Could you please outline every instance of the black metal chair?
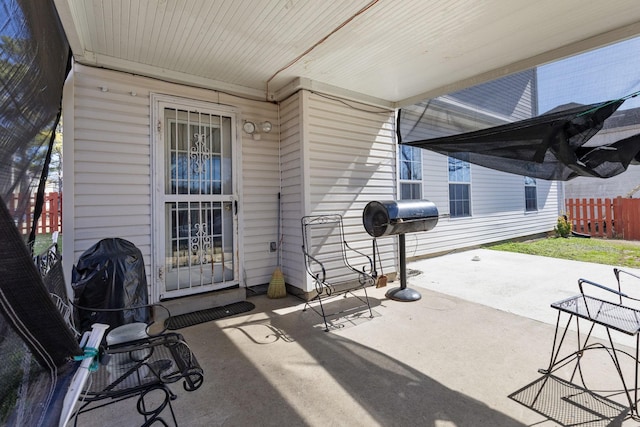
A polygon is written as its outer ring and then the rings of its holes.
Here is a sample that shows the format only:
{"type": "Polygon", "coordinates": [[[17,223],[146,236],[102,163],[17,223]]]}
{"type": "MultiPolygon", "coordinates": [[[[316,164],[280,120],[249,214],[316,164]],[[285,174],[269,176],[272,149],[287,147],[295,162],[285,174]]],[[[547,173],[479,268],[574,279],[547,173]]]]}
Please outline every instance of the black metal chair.
{"type": "MultiPolygon", "coordinates": [[[[173,332],[166,332],[166,327],[153,332],[153,321],[146,323],[131,323],[112,328],[108,334],[105,330],[106,344],[99,348],[91,348],[102,361],[100,365],[94,364],[94,369],[89,369],[90,380],[85,383],[81,390],[76,390],[74,397],[79,399],[79,406],[69,402],[70,405],[79,407],[71,414],[66,414],[77,426],[79,415],[97,408],[132,398],[137,398],[136,409],[143,419],[140,425],[145,426],[155,424],[168,425],[164,410],[168,408],[174,426],[179,425],[170,402],[178,398],[168,386],[183,380],[183,388],[187,391],[196,391],[203,384],[204,374],[196,358],[181,334],[173,332]],[[149,408],[147,396],[154,395],[154,406],[149,408]]],[[[94,316],[101,312],[106,314],[130,310],[131,307],[109,309],[79,306],[71,302],[67,295],[61,260],[57,247],[54,243],[43,253],[34,258],[35,264],[43,278],[43,282],[53,301],[71,330],[80,339],[80,334],[76,331],[73,312],[88,311],[94,316]]],[[[148,304],[143,306],[136,306],[135,309],[162,308],[170,315],[169,310],[161,304],[148,304]]],[[[86,355],[91,355],[86,343],[82,343],[86,355]]]]}
{"type": "Polygon", "coordinates": [[[182,381],[184,390],[195,391],[202,385],[204,377],[203,371],[191,350],[181,334],[171,332],[132,341],[107,346],[103,353],[103,360],[107,360],[92,376],[91,380],[80,396],[81,405],[75,415],[75,425],[78,425],[78,416],[91,410],[132,398],[136,398],[136,410],[145,420],[139,425],[146,426],[156,424],[169,425],[163,414],[167,407],[174,426],[178,424],[171,402],[177,398],[168,385],[182,381]],[[147,396],[156,395],[153,406],[149,407],[147,396]]]}
{"type": "Polygon", "coordinates": [[[303,241],[302,250],[307,273],[313,278],[316,294],[312,299],[306,302],[303,311],[310,307],[322,317],[325,325],[325,331],[329,331],[328,317],[366,307],[371,318],[373,315],[366,288],[375,284],[375,279],[372,273],[374,269],[371,257],[349,245],[345,238],[343,220],[342,216],[338,214],[326,214],[328,215],[304,216],[301,220],[303,241]],[[351,295],[363,303],[358,307],[352,307],[348,309],[339,309],[331,313],[327,313],[325,304],[329,298],[340,296],[346,297],[351,295]],[[314,302],[317,302],[318,311],[314,302]]]}
{"type": "MultiPolygon", "coordinates": [[[[179,425],[171,402],[178,397],[170,388],[171,384],[182,381],[183,389],[190,392],[198,389],[204,381],[204,372],[183,336],[175,332],[168,332],[165,325],[156,331],[152,319],[149,323],[135,322],[113,327],[106,334],[106,343],[101,352],[101,366],[93,373],[90,381],[80,395],[80,406],[74,415],[77,426],[79,415],[104,406],[132,398],[136,399],[136,410],[143,418],[142,427],[157,424],[168,426],[165,409],[169,409],[169,414],[174,426],[179,425]]],[[[98,313],[110,313],[132,309],[132,307],[103,309],[83,307],[73,303],[74,311],[89,311],[93,317],[98,313]]],[[[135,306],[135,309],[164,309],[170,318],[170,311],[160,303],[135,306]]]]}
{"type": "Polygon", "coordinates": [[[617,282],[617,290],[583,278],[578,280],[580,294],[551,304],[552,308],[558,310],[554,339],[549,367],[539,371],[549,377],[561,368],[573,364],[572,374],[569,381],[573,382],[576,375],[581,379],[584,390],[590,389],[584,381],[582,363],[581,362],[586,351],[600,349],[604,349],[618,374],[625,395],[627,399],[629,416],[636,421],[640,420],[639,402],[640,398],[638,385],[640,380],[640,298],[633,296],[627,291],[623,291],[621,275],[633,280],[640,279],[639,275],[615,267],[613,271],[617,282]],[[561,358],[561,352],[571,321],[575,321],[578,345],[577,350],[561,358]],[[635,351],[629,352],[617,345],[612,337],[614,331],[632,337],[635,342],[635,351]],[[596,327],[604,328],[608,339],[601,342],[592,339],[593,332],[596,327]],[[630,372],[624,372],[622,358],[630,360],[633,367],[630,372]],[[586,334],[580,330],[580,320],[588,324],[586,334]],[[563,313],[568,316],[565,326],[561,328],[561,317],[563,313]]]}

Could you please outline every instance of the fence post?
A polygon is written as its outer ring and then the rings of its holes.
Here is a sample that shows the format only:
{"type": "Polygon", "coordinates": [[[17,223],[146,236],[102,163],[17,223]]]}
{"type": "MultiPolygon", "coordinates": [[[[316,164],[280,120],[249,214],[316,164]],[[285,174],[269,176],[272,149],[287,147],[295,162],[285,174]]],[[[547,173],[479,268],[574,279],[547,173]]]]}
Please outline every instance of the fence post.
{"type": "Polygon", "coordinates": [[[624,237],[622,216],[621,209],[621,197],[617,196],[613,201],[612,209],[613,213],[613,222],[612,220],[614,231],[614,237],[616,238],[623,239],[624,237]]]}
{"type": "Polygon", "coordinates": [[[640,240],[640,199],[625,199],[624,207],[624,211],[625,223],[624,225],[627,232],[624,239],[631,240],[640,240]]]}
{"type": "MultiPolygon", "coordinates": [[[[61,204],[62,195],[58,192],[45,193],[41,215],[36,226],[36,233],[52,233],[56,231],[62,232],[62,215],[61,204]]],[[[26,216],[20,219],[17,225],[21,234],[25,235],[29,233],[32,225],[32,217],[31,206],[35,204],[34,196],[28,196],[27,200],[15,195],[9,202],[9,208],[11,213],[26,201],[26,216]]]]}
{"type": "Polygon", "coordinates": [[[612,203],[611,199],[607,198],[604,201],[604,222],[606,230],[606,238],[613,238],[613,230],[612,203]]]}

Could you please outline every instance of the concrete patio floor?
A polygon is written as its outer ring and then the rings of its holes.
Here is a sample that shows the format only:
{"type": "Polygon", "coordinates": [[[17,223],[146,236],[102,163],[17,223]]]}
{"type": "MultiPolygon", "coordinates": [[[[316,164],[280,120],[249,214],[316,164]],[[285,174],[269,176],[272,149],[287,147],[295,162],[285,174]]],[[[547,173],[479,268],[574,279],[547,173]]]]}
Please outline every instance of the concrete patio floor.
{"type": "MultiPolygon", "coordinates": [[[[387,300],[384,292],[400,284],[393,281],[385,288],[369,288],[374,318],[361,310],[337,319],[329,333],[323,331],[322,319],[312,311],[302,312],[303,303],[291,296],[273,301],[262,295],[249,298],[257,307],[249,313],[180,329],[205,371],[205,383],[196,392],[186,393],[178,383],[171,387],[179,396],[172,404],[181,426],[417,426],[440,427],[483,426],[553,426],[559,424],[508,397],[542,376],[537,370],[548,366],[557,312],[548,304],[578,293],[577,278],[582,277],[613,286],[612,267],[479,249],[408,263],[408,286],[420,292],[423,298],[412,303],[387,300]]],[[[143,419],[136,413],[134,399],[81,415],[78,426],[139,425],[143,419]]],[[[606,351],[584,359],[587,382],[619,390],[619,380],[606,351]]],[[[633,420],[617,421],[609,425],[639,425],[633,420]]],[[[354,298],[331,303],[349,305],[354,298]]],[[[611,399],[624,403],[624,396],[618,394],[611,399]]],[[[567,344],[576,344],[572,333],[567,344]]],[[[622,336],[620,344],[630,344],[622,336]]],[[[595,423],[575,425],[608,425],[595,423]]]]}

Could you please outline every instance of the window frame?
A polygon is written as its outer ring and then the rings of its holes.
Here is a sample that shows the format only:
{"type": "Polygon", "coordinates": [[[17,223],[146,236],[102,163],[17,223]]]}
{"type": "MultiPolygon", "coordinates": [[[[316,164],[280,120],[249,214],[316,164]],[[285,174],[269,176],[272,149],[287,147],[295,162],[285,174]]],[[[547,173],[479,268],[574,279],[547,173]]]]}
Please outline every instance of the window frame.
{"type": "Polygon", "coordinates": [[[422,155],[423,153],[421,148],[408,145],[398,144],[398,151],[399,167],[398,174],[398,195],[400,200],[416,200],[422,198],[423,188],[423,160],[422,155]],[[411,197],[404,197],[404,188],[410,188],[411,197]],[[411,154],[409,159],[405,159],[404,152],[406,148],[411,154]],[[402,175],[406,175],[408,171],[408,177],[402,175]],[[416,198],[416,188],[418,193],[416,198]]]}
{"type": "Polygon", "coordinates": [[[468,161],[452,157],[447,157],[448,181],[449,218],[468,218],[472,216],[471,175],[471,165],[468,161]],[[461,173],[457,171],[452,172],[452,165],[455,166],[457,164],[463,165],[464,169],[461,173]],[[458,189],[467,194],[461,197],[457,197],[459,193],[458,189]],[[462,204],[461,213],[458,213],[457,205],[462,204]]]}
{"type": "Polygon", "coordinates": [[[525,212],[537,212],[538,210],[537,186],[537,182],[535,178],[524,176],[524,196],[525,212]],[[533,197],[529,194],[533,189],[533,197]],[[533,202],[533,206],[530,207],[530,202],[533,202]]]}

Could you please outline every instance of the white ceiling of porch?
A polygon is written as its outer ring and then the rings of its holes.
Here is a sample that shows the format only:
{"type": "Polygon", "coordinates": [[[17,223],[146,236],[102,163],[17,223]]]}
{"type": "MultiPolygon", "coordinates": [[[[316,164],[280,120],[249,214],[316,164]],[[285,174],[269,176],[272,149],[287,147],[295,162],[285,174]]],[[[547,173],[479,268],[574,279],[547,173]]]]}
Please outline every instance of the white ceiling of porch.
{"type": "Polygon", "coordinates": [[[77,62],[265,99],[281,99],[300,87],[314,88],[389,106],[401,106],[640,34],[640,7],[637,0],[584,1],[580,0],[210,0],[54,0],[77,62]]]}

